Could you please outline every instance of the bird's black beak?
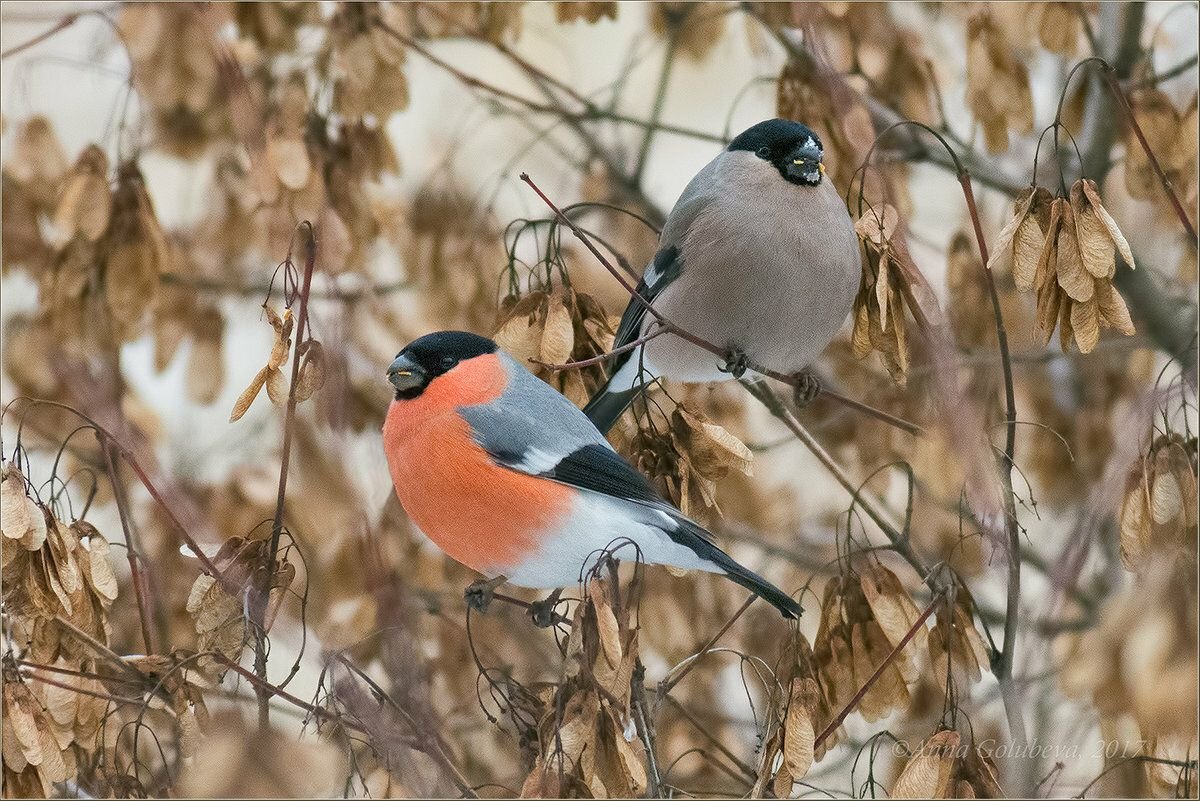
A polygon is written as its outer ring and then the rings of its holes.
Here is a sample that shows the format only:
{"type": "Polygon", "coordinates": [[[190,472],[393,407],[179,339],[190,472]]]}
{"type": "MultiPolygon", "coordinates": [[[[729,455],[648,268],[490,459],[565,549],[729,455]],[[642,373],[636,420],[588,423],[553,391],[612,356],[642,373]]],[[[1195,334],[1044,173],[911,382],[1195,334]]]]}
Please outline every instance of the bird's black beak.
{"type": "Polygon", "coordinates": [[[424,387],[430,378],[424,368],[402,353],[392,362],[387,371],[387,376],[389,381],[400,394],[424,387]]]}
{"type": "Polygon", "coordinates": [[[826,168],[823,163],[823,150],[811,139],[795,148],[788,156],[786,167],[789,178],[810,185],[820,184],[826,168]]]}

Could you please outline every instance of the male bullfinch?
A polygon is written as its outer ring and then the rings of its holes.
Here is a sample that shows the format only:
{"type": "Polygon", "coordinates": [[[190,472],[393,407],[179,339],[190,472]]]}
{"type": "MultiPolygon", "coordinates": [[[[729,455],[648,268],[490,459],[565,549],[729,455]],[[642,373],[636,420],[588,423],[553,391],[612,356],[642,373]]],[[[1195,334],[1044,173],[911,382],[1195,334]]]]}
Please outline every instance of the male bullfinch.
{"type": "Polygon", "coordinates": [[[724,574],[777,607],[788,618],[798,617],[802,609],[790,596],[730,558],[713,542],[712,535],[662,498],[645,477],[624,460],[579,409],[484,337],[465,332],[446,331],[425,335],[403,348],[386,372],[395,392],[383,429],[383,442],[398,498],[413,522],[450,557],[484,575],[529,588],[560,588],[575,584],[605,549],[626,538],[637,545],[643,562],[724,574]]]}
{"type": "MultiPolygon", "coordinates": [[[[687,382],[714,382],[742,374],[746,359],[784,374],[800,374],[823,351],[847,318],[860,283],[860,257],[854,227],[841,196],[824,176],[823,149],[819,137],[803,124],[781,119],[763,121],[740,134],[689,182],[664,224],[657,253],[645,270],[636,291],[673,323],[709,342],[729,350],[729,359],[721,358],[673,334],[662,335],[615,358],[609,380],[583,409],[600,431],[606,432],[642,388],[659,375],[687,382]]],[[[627,345],[652,332],[655,320],[638,300],[631,298],[618,328],[613,348],[627,345]]]]}

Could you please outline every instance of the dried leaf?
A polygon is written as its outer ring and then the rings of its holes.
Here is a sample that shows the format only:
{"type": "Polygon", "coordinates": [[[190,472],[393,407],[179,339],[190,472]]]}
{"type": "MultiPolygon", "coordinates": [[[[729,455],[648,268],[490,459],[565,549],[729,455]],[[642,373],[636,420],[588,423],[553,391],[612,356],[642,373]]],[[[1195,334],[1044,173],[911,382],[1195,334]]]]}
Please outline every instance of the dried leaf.
{"type": "Polygon", "coordinates": [[[267,370],[266,381],[267,392],[270,399],[276,406],[282,406],[286,404],[288,400],[288,389],[286,380],[281,371],[277,368],[272,368],[267,370]]]}
{"type": "Polygon", "coordinates": [[[323,386],[326,378],[325,360],[323,348],[320,342],[314,339],[309,339],[300,347],[300,355],[301,361],[298,374],[295,394],[297,402],[302,402],[308,399],[323,386]]]}
{"type": "Polygon", "coordinates": [[[588,594],[594,609],[597,621],[598,633],[603,655],[610,668],[615,669],[620,666],[622,657],[622,647],[618,622],[612,608],[607,599],[603,584],[597,579],[593,579],[588,586],[588,594]]]}
{"type": "Polygon", "coordinates": [[[1136,269],[1135,261],[1127,241],[1114,220],[1102,204],[1098,189],[1094,181],[1090,179],[1080,179],[1077,183],[1082,184],[1082,190],[1093,210],[1108,233],[1114,244],[1116,249],[1131,269],[1136,269]]]}
{"type": "Polygon", "coordinates": [[[1056,267],[1057,280],[1060,286],[1071,299],[1082,302],[1090,300],[1094,293],[1094,280],[1084,267],[1072,218],[1068,215],[1059,229],[1057,243],[1058,261],[1056,267]]]}
{"type": "Polygon", "coordinates": [[[1103,326],[1115,329],[1126,336],[1133,336],[1136,332],[1129,311],[1123,298],[1112,284],[1111,280],[1105,279],[1096,281],[1096,296],[1100,317],[1100,321],[1103,326]]]}
{"type": "Polygon", "coordinates": [[[229,419],[231,423],[241,419],[257,397],[266,382],[270,368],[264,366],[255,375],[248,386],[239,396],[235,403],[229,419]]]}
{"type": "Polygon", "coordinates": [[[1070,323],[1074,331],[1074,336],[1081,353],[1090,353],[1099,341],[1100,324],[1099,307],[1094,294],[1087,302],[1071,302],[1070,323]]]}
{"type": "Polygon", "coordinates": [[[793,679],[791,696],[784,725],[785,732],[783,749],[785,766],[793,781],[801,779],[807,774],[814,761],[814,744],[816,735],[813,718],[818,703],[819,691],[816,681],[812,678],[793,679]]]}
{"type": "Polygon", "coordinates": [[[946,730],[932,735],[906,765],[892,788],[889,798],[898,799],[949,798],[955,756],[960,743],[960,737],[956,731],[946,730]]]}
{"type": "Polygon", "coordinates": [[[568,361],[574,348],[574,327],[570,311],[567,307],[560,293],[555,293],[550,299],[539,348],[539,357],[541,361],[551,364],[562,364],[568,361]]]}
{"type": "Polygon", "coordinates": [[[1154,522],[1161,525],[1174,521],[1183,510],[1183,498],[1178,479],[1171,472],[1160,472],[1155,475],[1151,490],[1151,516],[1154,522]]]}

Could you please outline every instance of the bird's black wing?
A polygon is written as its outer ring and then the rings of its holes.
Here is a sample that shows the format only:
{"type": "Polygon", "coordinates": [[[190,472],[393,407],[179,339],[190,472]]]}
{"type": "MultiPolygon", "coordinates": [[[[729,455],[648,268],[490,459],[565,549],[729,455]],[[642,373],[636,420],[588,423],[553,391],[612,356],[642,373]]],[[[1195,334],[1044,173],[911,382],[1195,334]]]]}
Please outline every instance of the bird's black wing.
{"type": "MultiPolygon", "coordinates": [[[[666,245],[659,250],[636,286],[636,293],[652,305],[665,288],[678,278],[682,270],[682,260],[680,250],[676,245],[666,245]]],[[[645,306],[635,298],[631,298],[623,314],[617,329],[613,345],[614,349],[628,344],[636,340],[640,335],[642,324],[648,312],[645,306]]],[[[628,353],[620,356],[613,364],[612,371],[616,372],[629,357],[628,353]]]]}

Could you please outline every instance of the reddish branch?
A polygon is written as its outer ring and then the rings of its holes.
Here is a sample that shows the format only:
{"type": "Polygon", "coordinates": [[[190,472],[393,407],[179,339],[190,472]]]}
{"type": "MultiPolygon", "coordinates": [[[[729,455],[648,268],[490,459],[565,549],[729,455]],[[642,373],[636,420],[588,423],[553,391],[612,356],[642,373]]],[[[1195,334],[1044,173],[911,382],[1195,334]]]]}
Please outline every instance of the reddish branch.
{"type": "MultiPolygon", "coordinates": [[[[316,255],[317,242],[312,224],[305,220],[297,227],[306,235],[304,273],[298,299],[298,317],[293,348],[289,392],[285,411],[280,473],[265,574],[261,577],[256,590],[253,606],[253,621],[257,630],[255,638],[255,673],[265,682],[267,667],[265,620],[271,585],[277,569],[277,554],[283,526],[282,522],[285,503],[296,408],[297,404],[296,393],[301,357],[300,348],[305,344],[308,326],[308,303],[316,255]]],[[[269,694],[256,686],[259,702],[259,723],[264,729],[269,725],[269,694]]],[[[291,265],[292,257],[290,250],[285,263],[291,265]]]]}

